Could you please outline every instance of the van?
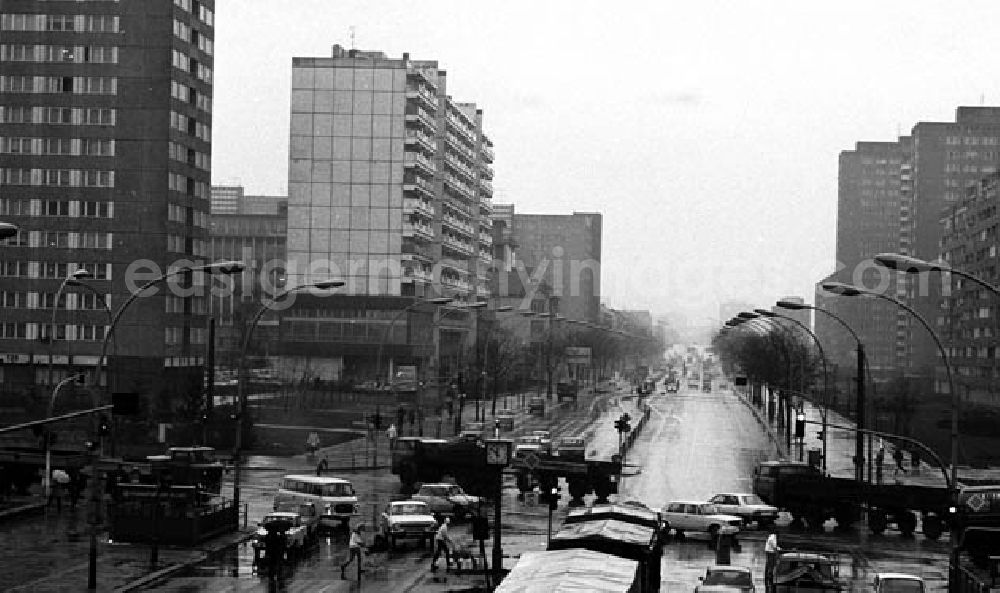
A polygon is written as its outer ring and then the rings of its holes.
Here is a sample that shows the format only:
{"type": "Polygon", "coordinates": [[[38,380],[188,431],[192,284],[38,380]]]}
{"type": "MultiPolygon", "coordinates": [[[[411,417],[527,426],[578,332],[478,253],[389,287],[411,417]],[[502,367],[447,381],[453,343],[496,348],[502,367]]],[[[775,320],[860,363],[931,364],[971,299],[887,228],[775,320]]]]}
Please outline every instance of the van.
{"type": "Polygon", "coordinates": [[[286,475],[281,480],[274,502],[275,510],[283,503],[294,501],[301,503],[314,503],[321,512],[320,528],[329,529],[337,525],[346,527],[351,517],[360,514],[356,493],[350,481],[341,478],[307,475],[286,475]]]}

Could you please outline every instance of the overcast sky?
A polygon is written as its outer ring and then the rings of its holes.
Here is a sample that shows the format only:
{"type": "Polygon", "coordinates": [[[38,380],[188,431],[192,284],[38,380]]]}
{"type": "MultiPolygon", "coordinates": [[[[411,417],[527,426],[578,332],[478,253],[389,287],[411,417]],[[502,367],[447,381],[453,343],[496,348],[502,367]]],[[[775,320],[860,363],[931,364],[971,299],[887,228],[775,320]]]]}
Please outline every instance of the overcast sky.
{"type": "Polygon", "coordinates": [[[292,56],[328,56],[334,43],[350,48],[352,25],[357,49],[384,51],[390,58],[435,59],[448,73],[448,90],[455,100],[476,102],[484,111],[484,127],[495,143],[495,202],[513,202],[521,213],[601,212],[604,216],[603,294],[610,306],[684,312],[693,318],[717,315],[719,301],[737,298],[766,306],[785,295],[802,295],[811,303],[814,282],[834,269],[838,153],[860,140],[893,140],[918,121],[950,121],[957,105],[1000,104],[996,41],[1000,2],[696,1],[604,2],[574,1],[413,2],[325,0],[217,0],[213,151],[213,184],[240,182],[249,194],[285,194],[287,182],[289,95],[292,56]]]}

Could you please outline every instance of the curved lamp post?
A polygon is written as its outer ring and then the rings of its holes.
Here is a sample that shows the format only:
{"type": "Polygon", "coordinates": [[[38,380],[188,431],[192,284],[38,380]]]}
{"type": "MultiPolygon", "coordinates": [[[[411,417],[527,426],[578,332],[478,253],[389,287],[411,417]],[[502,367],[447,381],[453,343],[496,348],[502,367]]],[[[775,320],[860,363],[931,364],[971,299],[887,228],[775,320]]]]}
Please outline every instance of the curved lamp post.
{"type": "Polygon", "coordinates": [[[864,288],[837,282],[829,282],[822,285],[823,290],[842,296],[870,296],[888,301],[905,310],[918,320],[932,337],[942,357],[946,372],[952,397],[951,424],[951,437],[952,491],[953,501],[956,494],[957,482],[957,460],[959,441],[958,427],[959,407],[960,400],[956,391],[951,367],[947,352],[937,335],[933,330],[924,317],[909,306],[896,298],[864,288]]]}
{"type": "MultiPolygon", "coordinates": [[[[94,408],[98,407],[99,396],[96,388],[106,355],[109,341],[119,320],[125,311],[146,289],[175,276],[200,271],[216,274],[229,275],[243,273],[244,263],[237,261],[224,261],[197,266],[180,268],[169,271],[139,287],[115,312],[105,333],[100,355],[96,361],[91,384],[91,390],[94,408]]],[[[93,456],[93,474],[91,481],[91,503],[95,510],[93,523],[90,530],[90,548],[88,572],[88,589],[96,591],[97,547],[97,526],[99,522],[100,492],[97,471],[96,456],[93,456]]],[[[92,419],[93,431],[99,440],[101,435],[97,435],[97,419],[95,415],[92,419]]]]}
{"type": "Polygon", "coordinates": [[[755,309],[755,312],[765,317],[774,317],[788,320],[795,323],[812,337],[819,351],[823,366],[824,380],[823,410],[822,413],[822,431],[823,435],[822,442],[822,469],[825,474],[827,467],[827,439],[828,417],[828,402],[829,386],[828,365],[824,350],[820,341],[816,335],[809,327],[792,317],[783,315],[764,309],[755,309]]]}
{"type": "Polygon", "coordinates": [[[450,297],[435,297],[437,298],[415,300],[396,314],[388,325],[378,348],[376,362],[376,379],[381,374],[381,363],[384,346],[387,341],[396,322],[405,314],[421,304],[444,305],[453,301],[454,299],[450,297]]]}
{"type": "Polygon", "coordinates": [[[262,303],[246,328],[241,347],[237,378],[237,409],[236,413],[237,427],[234,446],[233,465],[234,484],[233,497],[234,508],[237,514],[237,524],[239,515],[242,435],[244,429],[246,402],[246,352],[254,330],[264,314],[272,308],[275,303],[292,293],[307,289],[327,290],[343,286],[344,282],[340,280],[325,280],[287,288],[277,293],[267,302],[262,303]]]}
{"type": "Polygon", "coordinates": [[[909,256],[891,253],[882,253],[874,256],[874,261],[879,265],[893,270],[911,274],[916,274],[924,272],[937,272],[953,274],[971,281],[989,290],[995,295],[1000,296],[1000,288],[970,273],[954,268],[947,264],[930,262],[909,256]]]}

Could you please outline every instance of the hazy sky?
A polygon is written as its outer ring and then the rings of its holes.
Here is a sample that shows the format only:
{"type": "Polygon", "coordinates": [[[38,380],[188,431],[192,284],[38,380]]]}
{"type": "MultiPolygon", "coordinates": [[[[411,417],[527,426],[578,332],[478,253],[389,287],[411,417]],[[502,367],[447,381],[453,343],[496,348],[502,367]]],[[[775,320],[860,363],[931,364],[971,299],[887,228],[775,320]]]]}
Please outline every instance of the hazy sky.
{"type": "Polygon", "coordinates": [[[213,183],[240,182],[250,194],[286,194],[291,57],[328,56],[334,43],[350,48],[352,25],[357,49],[384,51],[390,58],[435,59],[448,73],[448,90],[457,101],[475,101],[484,111],[484,127],[495,143],[495,202],[514,202],[518,211],[528,213],[602,212],[604,216],[603,294],[612,307],[686,311],[692,318],[717,315],[719,301],[737,298],[768,306],[781,296],[797,294],[812,302],[813,283],[832,270],[834,262],[838,153],[860,140],[893,140],[918,121],[950,121],[957,105],[1000,104],[996,41],[1000,2],[694,1],[609,2],[571,1],[473,1],[217,0],[213,183]]]}

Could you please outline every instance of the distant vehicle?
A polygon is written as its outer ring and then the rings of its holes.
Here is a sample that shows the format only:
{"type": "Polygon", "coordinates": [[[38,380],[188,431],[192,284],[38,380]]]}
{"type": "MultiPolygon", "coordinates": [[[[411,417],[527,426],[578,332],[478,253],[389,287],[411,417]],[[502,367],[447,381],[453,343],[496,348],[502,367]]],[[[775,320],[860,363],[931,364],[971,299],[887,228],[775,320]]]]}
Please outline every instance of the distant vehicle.
{"type": "Polygon", "coordinates": [[[259,522],[259,526],[252,543],[253,548],[262,548],[269,528],[273,529],[275,525],[280,524],[284,533],[286,551],[290,555],[298,555],[305,549],[307,538],[307,529],[298,513],[290,512],[273,512],[268,514],[259,522]]]}
{"type": "Polygon", "coordinates": [[[531,435],[539,437],[542,445],[545,449],[550,449],[552,442],[551,436],[551,432],[547,430],[533,430],[531,435]]]}
{"type": "Polygon", "coordinates": [[[839,558],[834,554],[791,551],[779,553],[772,573],[773,593],[795,593],[806,590],[814,593],[843,591],[845,587],[844,583],[839,580],[839,558]]]}
{"type": "Polygon", "coordinates": [[[514,448],[514,457],[522,457],[530,451],[541,454],[548,452],[548,447],[544,444],[541,436],[537,435],[524,435],[515,439],[514,448]]]}
{"type": "Polygon", "coordinates": [[[401,539],[419,539],[420,546],[424,547],[428,541],[432,541],[437,525],[429,507],[426,502],[414,500],[406,500],[404,501],[394,501],[387,504],[381,516],[381,530],[390,549],[394,548],[396,543],[401,539]]]}
{"type": "Polygon", "coordinates": [[[683,537],[686,532],[693,532],[706,533],[713,536],[723,527],[734,527],[738,532],[743,524],[743,519],[734,515],[720,514],[713,504],[702,501],[674,501],[667,504],[661,512],[661,517],[665,524],[665,530],[674,529],[678,537],[683,537]]]}
{"type": "Polygon", "coordinates": [[[320,523],[322,528],[331,528],[338,524],[346,527],[351,517],[359,514],[358,500],[352,483],[342,478],[307,475],[287,475],[282,478],[274,502],[275,508],[286,501],[309,502],[314,503],[321,512],[320,523]]]}
{"type": "Polygon", "coordinates": [[[775,506],[768,505],[755,494],[745,493],[719,493],[710,498],[709,502],[715,505],[720,513],[739,516],[744,520],[744,524],[756,523],[758,528],[765,528],[777,520],[778,510],[775,506]]]}
{"type": "Polygon", "coordinates": [[[752,573],[749,568],[734,566],[714,566],[708,568],[704,577],[699,577],[701,583],[695,587],[695,593],[755,593],[755,587],[753,583],[752,573]]]}
{"type": "Polygon", "coordinates": [[[556,386],[557,401],[560,402],[567,401],[575,403],[577,401],[579,386],[576,381],[559,381],[556,386]]]}
{"type": "Polygon", "coordinates": [[[529,402],[528,408],[530,414],[539,416],[544,415],[545,409],[545,399],[541,397],[533,397],[529,402]]]}
{"type": "Polygon", "coordinates": [[[320,514],[316,507],[315,503],[302,503],[297,501],[290,500],[275,504],[274,512],[290,512],[299,515],[301,524],[306,528],[306,543],[317,540],[321,528],[320,521],[320,514]]]}
{"type": "Polygon", "coordinates": [[[496,421],[501,431],[512,431],[514,428],[514,417],[511,415],[499,415],[496,417],[496,421]]]}
{"type": "Polygon", "coordinates": [[[468,495],[459,485],[448,483],[435,483],[431,484],[423,484],[410,499],[425,503],[432,513],[454,517],[458,519],[470,519],[478,514],[482,499],[476,496],[468,495]]]}
{"type": "Polygon", "coordinates": [[[584,438],[580,437],[562,437],[556,441],[552,451],[553,455],[563,458],[581,460],[585,459],[586,455],[586,442],[584,438]]]}
{"type": "Polygon", "coordinates": [[[878,573],[874,578],[872,588],[873,593],[925,593],[926,587],[924,580],[920,577],[908,574],[900,573],[878,573]]]}

